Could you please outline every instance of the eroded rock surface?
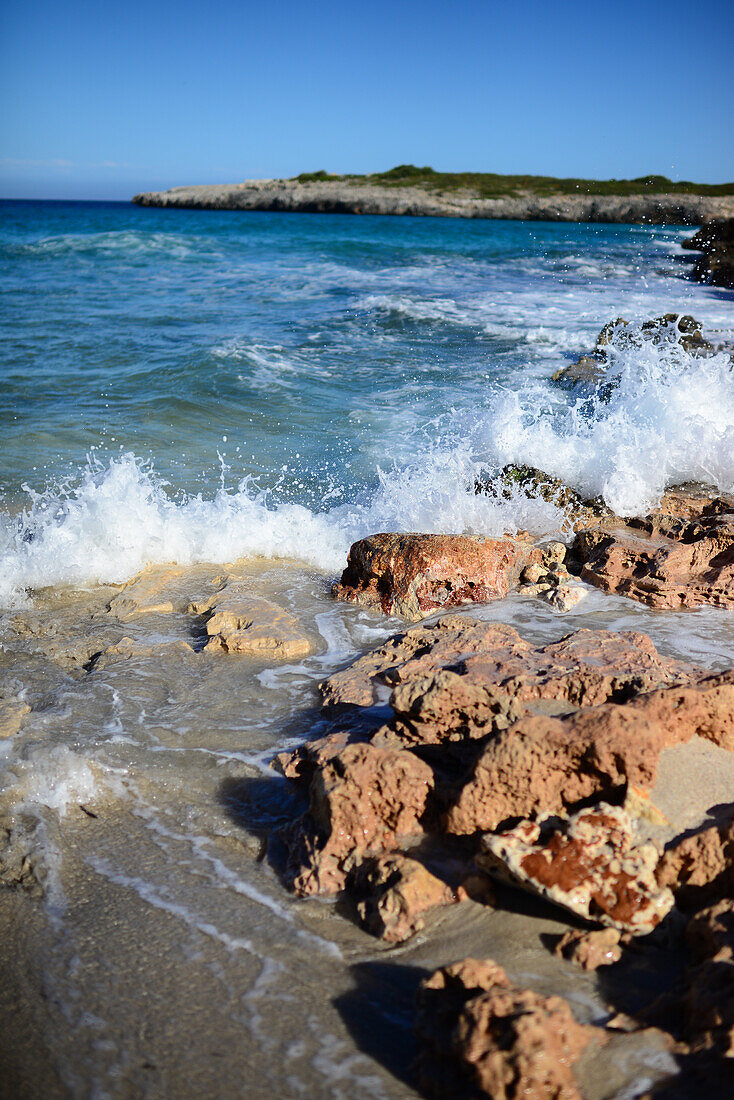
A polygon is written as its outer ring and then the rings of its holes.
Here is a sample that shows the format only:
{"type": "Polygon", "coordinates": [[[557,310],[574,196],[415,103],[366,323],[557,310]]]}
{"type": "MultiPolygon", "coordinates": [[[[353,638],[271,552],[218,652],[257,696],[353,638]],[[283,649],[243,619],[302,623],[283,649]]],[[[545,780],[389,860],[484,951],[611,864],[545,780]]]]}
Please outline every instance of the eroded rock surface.
{"type": "Polygon", "coordinates": [[[148,614],[171,614],[175,610],[170,589],[186,572],[184,567],[172,566],[149,566],[121,586],[120,591],[109,601],[108,610],[112,616],[122,622],[127,622],[137,617],[148,614]]]}
{"type": "MultiPolygon", "coordinates": [[[[648,636],[633,632],[579,630],[544,646],[534,646],[510,626],[447,615],[431,626],[418,626],[398,635],[319,685],[325,708],[368,707],[388,700],[392,689],[427,679],[443,668],[479,690],[500,689],[509,700],[551,699],[577,706],[591,706],[611,700],[624,699],[661,685],[687,682],[700,674],[691,666],[660,656],[648,636]]],[[[414,710],[414,704],[405,705],[411,696],[406,694],[404,702],[398,704],[402,714],[414,710]]]]}
{"type": "Polygon", "coordinates": [[[555,955],[573,962],[584,970],[594,970],[600,967],[618,962],[622,954],[619,931],[611,927],[589,931],[570,930],[561,936],[554,948],[555,955]]]}
{"type": "Polygon", "coordinates": [[[422,819],[434,778],[431,768],[411,752],[361,743],[347,745],[314,772],[310,787],[310,818],[296,826],[291,845],[296,868],[293,878],[294,889],[301,895],[337,892],[345,887],[346,876],[357,856],[382,854],[398,847],[401,841],[422,835],[422,819]]]}
{"type": "Polygon", "coordinates": [[[486,1096],[498,1100],[581,1100],[572,1067],[598,1030],[577,1024],[567,1003],[558,997],[544,997],[531,991],[514,988],[503,970],[490,960],[467,959],[437,971],[422,983],[418,996],[416,1031],[420,1045],[418,1068],[419,1083],[425,1095],[440,1100],[450,1097],[486,1096]]]}
{"type": "Polygon", "coordinates": [[[356,903],[357,913],[364,928],[388,942],[395,943],[404,941],[424,926],[424,914],[437,906],[453,903],[458,898],[450,886],[435,875],[420,862],[397,852],[385,856],[361,861],[350,876],[349,890],[356,903]]]}
{"type": "Polygon", "coordinates": [[[656,872],[658,884],[674,891],[678,905],[685,909],[696,908],[722,896],[734,896],[734,804],[725,823],[710,826],[695,833],[678,838],[668,846],[661,859],[656,872]]]}
{"type": "Polygon", "coordinates": [[[525,821],[511,829],[484,837],[477,861],[484,869],[500,875],[519,885],[588,920],[638,935],[651,932],[674,905],[673,892],[657,883],[654,873],[660,854],[654,843],[634,844],[631,820],[622,808],[601,803],[569,817],[542,817],[534,822],[525,821]]]}
{"type": "Polygon", "coordinates": [[[581,578],[607,592],[627,596],[655,608],[677,609],[707,604],[730,609],[734,608],[734,497],[727,495],[712,497],[704,491],[697,493],[671,491],[665,494],[660,509],[644,518],[611,528],[589,528],[578,533],[572,551],[582,564],[581,578]]]}
{"type": "Polygon", "coordinates": [[[253,593],[250,583],[229,578],[209,599],[190,605],[191,613],[207,616],[205,626],[209,640],[204,648],[208,651],[283,659],[307,656],[311,650],[311,642],[294,616],[278,605],[253,593]]]}
{"type": "Polygon", "coordinates": [[[514,818],[535,818],[540,812],[561,813],[574,809],[590,799],[620,801],[630,786],[649,790],[654,783],[659,755],[663,748],[700,736],[730,750],[734,748],[734,669],[716,676],[705,677],[693,685],[673,686],[644,693],[623,704],[608,703],[555,718],[534,716],[523,718],[489,740],[477,760],[471,777],[462,787],[445,818],[447,831],[460,834],[497,829],[504,821],[514,818]]]}
{"type": "Polygon", "coordinates": [[[415,622],[436,610],[473,602],[485,602],[504,597],[517,581],[523,566],[541,555],[529,539],[513,538],[491,539],[484,536],[382,533],[371,536],[354,544],[349,551],[348,563],[340,582],[331,589],[336,598],[346,600],[415,622]]]}

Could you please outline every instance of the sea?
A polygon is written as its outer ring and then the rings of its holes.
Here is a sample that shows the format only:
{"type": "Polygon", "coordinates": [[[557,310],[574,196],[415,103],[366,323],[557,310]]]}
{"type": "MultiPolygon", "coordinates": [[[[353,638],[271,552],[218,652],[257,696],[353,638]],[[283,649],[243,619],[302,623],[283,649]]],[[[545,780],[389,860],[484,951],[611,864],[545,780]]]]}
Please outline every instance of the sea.
{"type": "MultiPolygon", "coordinates": [[[[667,486],[696,480],[724,492],[734,490],[734,398],[730,348],[702,359],[675,341],[618,341],[609,348],[608,387],[571,391],[553,382],[552,374],[592,350],[601,327],[620,317],[633,327],[666,313],[695,315],[714,345],[734,340],[734,293],[689,281],[683,227],[171,210],[112,203],[3,201],[0,218],[0,872],[15,885],[0,894],[0,936],[6,980],[0,1010],[7,1037],[0,1060],[15,1096],[412,1098],[412,998],[416,983],[432,967],[471,953],[493,954],[518,979],[571,998],[582,1018],[599,1019],[604,1010],[592,975],[568,976],[539,944],[540,931],[561,926],[545,914],[486,912],[473,903],[454,907],[408,945],[386,949],[326,899],[294,900],[266,853],[269,834],[303,806],[269,765],[274,753],[318,733],[317,683],[406,624],[333,601],[330,592],[353,541],[381,530],[569,537],[568,519],[558,505],[522,492],[476,492],[511,462],[538,467],[628,517],[650,511],[667,486]],[[233,573],[298,617],[313,640],[312,656],[288,663],[194,653],[188,603],[233,573]],[[138,572],[171,577],[173,609],[119,624],[110,613],[110,600],[138,572]],[[95,646],[119,645],[125,634],[128,657],[94,664],[95,646]]],[[[655,613],[628,600],[593,592],[568,616],[517,595],[468,613],[509,623],[538,643],[582,626],[645,630],[663,652],[716,669],[734,662],[734,629],[721,610],[655,613]]],[[[656,1050],[629,1072],[649,1084],[667,1056],[656,1050]]],[[[586,1096],[603,1100],[609,1066],[590,1073],[586,1096]]]]}

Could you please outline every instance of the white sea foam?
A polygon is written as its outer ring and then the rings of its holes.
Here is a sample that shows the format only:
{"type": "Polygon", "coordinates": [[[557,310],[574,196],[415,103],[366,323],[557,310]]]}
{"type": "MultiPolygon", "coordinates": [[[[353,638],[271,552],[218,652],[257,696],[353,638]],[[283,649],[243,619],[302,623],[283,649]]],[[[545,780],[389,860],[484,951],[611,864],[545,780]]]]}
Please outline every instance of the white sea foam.
{"type": "Polygon", "coordinates": [[[332,573],[342,569],[349,544],[379,530],[487,533],[492,536],[519,529],[548,534],[561,532],[563,517],[553,505],[515,493],[508,499],[474,492],[475,479],[510,462],[530,463],[566,480],[587,496],[601,495],[620,515],[642,514],[656,504],[667,485],[696,479],[726,491],[734,488],[734,389],[730,356],[724,352],[704,359],[689,356],[674,339],[663,344],[623,342],[610,348],[608,375],[615,385],[610,393],[571,398],[527,371],[517,388],[489,388],[484,406],[446,416],[439,443],[426,443],[432,431],[419,431],[413,459],[402,466],[377,470],[375,486],[357,498],[322,511],[278,499],[248,479],[207,499],[200,495],[173,499],[155,474],[128,453],[105,465],[90,461],[76,485],[29,493],[29,506],[21,516],[0,515],[0,605],[18,603],[29,590],[60,584],[121,583],[149,562],[227,562],[242,557],[295,558],[332,573]]]}

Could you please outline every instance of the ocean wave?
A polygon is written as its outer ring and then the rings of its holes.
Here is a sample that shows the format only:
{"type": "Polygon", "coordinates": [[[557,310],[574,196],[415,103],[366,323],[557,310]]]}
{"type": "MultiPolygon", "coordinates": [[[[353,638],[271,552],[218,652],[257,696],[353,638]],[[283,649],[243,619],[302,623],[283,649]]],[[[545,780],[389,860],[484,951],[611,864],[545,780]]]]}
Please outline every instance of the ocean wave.
{"type": "Polygon", "coordinates": [[[113,255],[119,258],[164,255],[174,259],[185,259],[193,255],[200,259],[202,252],[215,251],[213,243],[201,237],[189,237],[168,233],[127,230],[82,234],[65,234],[12,246],[16,255],[51,257],[59,257],[77,254],[96,256],[113,255]]]}
{"type": "Polygon", "coordinates": [[[29,492],[30,504],[21,515],[0,514],[0,606],[20,606],[33,590],[56,585],[84,586],[93,583],[121,583],[151,562],[228,562],[244,557],[296,559],[333,574],[343,568],[350,543],[378,530],[442,532],[472,531],[498,535],[521,527],[535,530],[560,529],[562,514],[551,505],[520,496],[516,501],[498,500],[475,492],[474,485],[482,464],[454,447],[425,454],[411,468],[377,472],[377,487],[365,492],[363,501],[351,501],[321,512],[296,503],[279,501],[275,493],[261,490],[253,479],[246,479],[233,489],[222,488],[208,500],[200,494],[173,499],[158,476],[130,453],[104,463],[89,461],[75,486],[52,486],[41,494],[29,492]]]}
{"type": "MultiPolygon", "coordinates": [[[[227,562],[242,557],[297,559],[329,573],[342,569],[351,542],[379,530],[500,534],[524,528],[538,534],[562,534],[565,516],[554,506],[516,492],[508,498],[475,492],[476,481],[498,473],[507,462],[526,463],[563,479],[587,496],[601,496],[615,512],[627,516],[645,513],[657,504],[667,485],[698,480],[724,491],[734,490],[734,391],[731,359],[724,351],[706,358],[693,357],[673,338],[657,344],[649,340],[630,340],[626,333],[608,348],[607,376],[602,390],[580,397],[571,396],[526,369],[513,385],[489,384],[481,404],[448,412],[428,423],[412,423],[408,409],[402,415],[403,445],[392,450],[412,457],[387,469],[376,464],[372,484],[331,494],[334,506],[308,507],[277,488],[265,491],[251,478],[206,497],[203,493],[173,498],[155,472],[129,452],[106,463],[90,459],[74,484],[53,484],[40,494],[27,487],[28,503],[21,515],[0,514],[0,604],[22,603],[26,593],[51,585],[84,585],[96,582],[121,583],[150,562],[227,562]]],[[[295,463],[288,475],[297,483],[315,473],[295,463]]]]}

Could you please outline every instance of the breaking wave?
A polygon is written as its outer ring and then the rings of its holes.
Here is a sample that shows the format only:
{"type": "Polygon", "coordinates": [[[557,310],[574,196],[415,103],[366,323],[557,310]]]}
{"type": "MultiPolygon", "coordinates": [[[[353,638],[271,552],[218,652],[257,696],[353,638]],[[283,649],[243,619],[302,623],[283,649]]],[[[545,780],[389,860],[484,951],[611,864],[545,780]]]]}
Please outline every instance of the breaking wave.
{"type": "Polygon", "coordinates": [[[376,470],[374,480],[351,500],[323,510],[279,498],[277,490],[262,490],[253,478],[206,498],[202,494],[172,497],[153,469],[129,453],[105,463],[90,459],[75,484],[53,485],[40,494],[27,487],[28,505],[20,515],[0,515],[0,602],[6,605],[21,602],[28,591],[52,585],[83,585],[96,582],[120,583],[150,562],[227,562],[242,557],[297,559],[331,573],[342,569],[350,543],[378,530],[486,533],[492,536],[525,528],[538,535],[563,533],[564,516],[554,505],[514,490],[509,496],[476,493],[477,481],[495,476],[507,462],[530,464],[564,480],[585,496],[600,496],[621,515],[641,514],[655,506],[667,485],[698,480],[724,491],[734,489],[734,391],[731,356],[725,351],[701,359],[688,354],[675,336],[662,342],[621,340],[609,347],[604,385],[586,394],[571,397],[545,381],[526,377],[515,389],[494,387],[481,408],[454,414],[439,443],[421,446],[410,464],[376,470]]]}

